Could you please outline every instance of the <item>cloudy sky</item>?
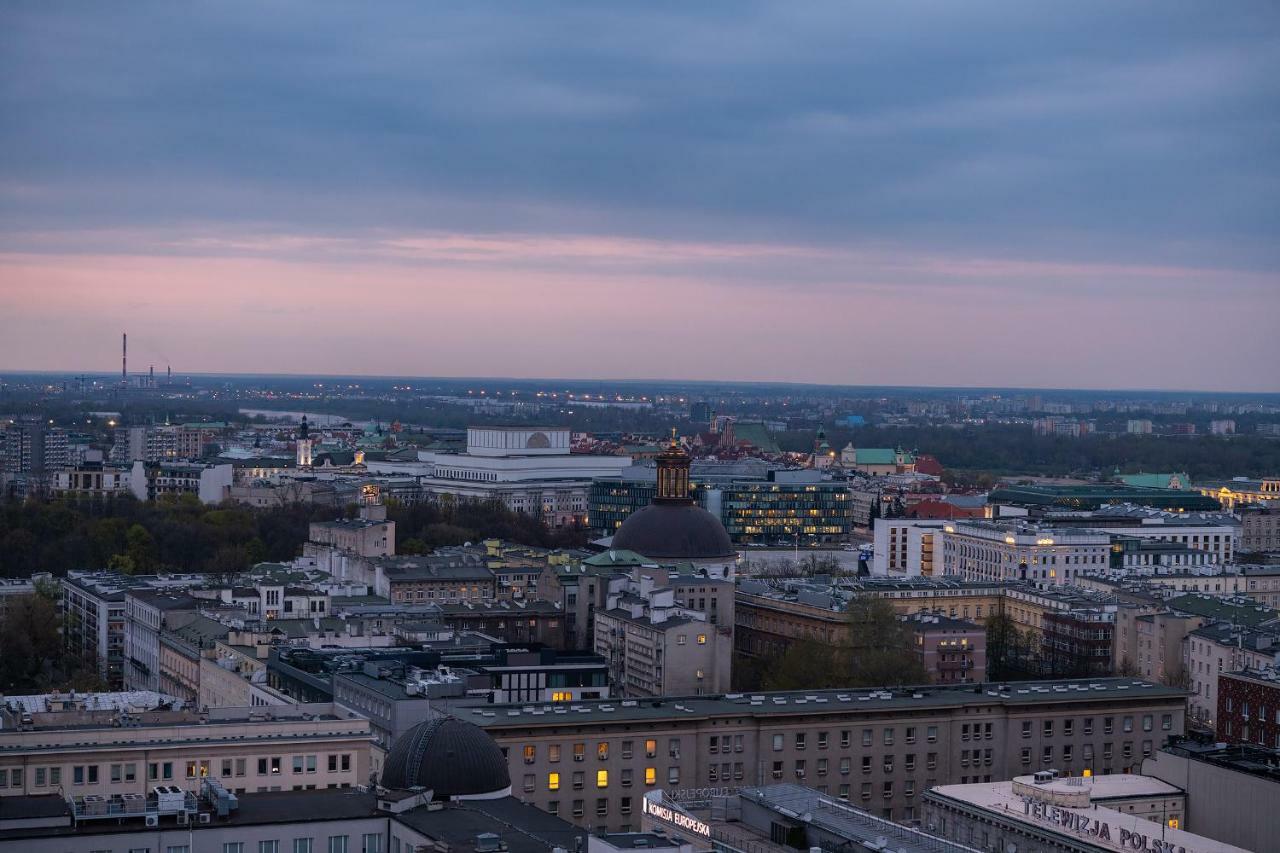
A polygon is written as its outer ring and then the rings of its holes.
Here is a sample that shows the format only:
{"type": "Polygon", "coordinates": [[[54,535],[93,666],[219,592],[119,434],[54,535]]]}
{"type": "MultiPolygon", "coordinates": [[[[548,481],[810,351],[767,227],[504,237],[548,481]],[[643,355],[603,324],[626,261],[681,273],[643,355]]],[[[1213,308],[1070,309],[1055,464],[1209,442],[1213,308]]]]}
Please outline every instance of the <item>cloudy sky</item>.
{"type": "Polygon", "coordinates": [[[137,364],[191,371],[790,380],[835,383],[1280,390],[1280,4],[1235,2],[581,3],[307,3],[7,2],[0,6],[0,369],[112,370],[125,329],[137,364]]]}

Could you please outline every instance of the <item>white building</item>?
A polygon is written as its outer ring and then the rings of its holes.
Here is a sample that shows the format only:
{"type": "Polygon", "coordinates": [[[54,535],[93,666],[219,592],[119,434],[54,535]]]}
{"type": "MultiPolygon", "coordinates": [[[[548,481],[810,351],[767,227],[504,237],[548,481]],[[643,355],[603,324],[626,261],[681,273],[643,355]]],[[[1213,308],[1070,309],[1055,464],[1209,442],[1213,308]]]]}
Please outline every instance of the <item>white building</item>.
{"type": "Polygon", "coordinates": [[[940,533],[953,522],[941,519],[876,518],[874,522],[874,550],[871,572],[872,576],[905,576],[910,577],[942,575],[941,562],[935,562],[935,557],[941,556],[937,546],[940,533]]]}
{"type": "Polygon", "coordinates": [[[418,463],[367,462],[370,473],[415,475],[426,492],[438,496],[451,496],[481,500],[497,499],[513,510],[539,516],[551,527],[586,523],[587,497],[592,479],[616,477],[631,464],[630,457],[571,453],[571,434],[568,428],[506,427],[472,427],[467,430],[467,449],[465,453],[420,452],[418,463]]]}
{"type": "Polygon", "coordinates": [[[1189,633],[1183,641],[1184,664],[1191,693],[1188,709],[1189,718],[1211,729],[1215,729],[1218,703],[1218,675],[1223,672],[1233,672],[1245,669],[1257,670],[1280,663],[1280,627],[1261,629],[1221,623],[1203,626],[1189,633]]]}
{"type": "Polygon", "coordinates": [[[153,500],[168,495],[194,494],[204,504],[218,504],[228,497],[234,476],[232,464],[208,464],[183,462],[161,463],[149,463],[135,461],[130,476],[130,489],[139,500],[153,500]]]}
{"type": "Polygon", "coordinates": [[[1071,583],[1077,576],[1107,569],[1111,547],[1111,535],[1096,530],[1067,530],[1037,526],[1021,522],[957,521],[946,525],[941,533],[943,574],[968,580],[997,581],[1025,580],[1040,585],[1058,585],[1071,583]]]}

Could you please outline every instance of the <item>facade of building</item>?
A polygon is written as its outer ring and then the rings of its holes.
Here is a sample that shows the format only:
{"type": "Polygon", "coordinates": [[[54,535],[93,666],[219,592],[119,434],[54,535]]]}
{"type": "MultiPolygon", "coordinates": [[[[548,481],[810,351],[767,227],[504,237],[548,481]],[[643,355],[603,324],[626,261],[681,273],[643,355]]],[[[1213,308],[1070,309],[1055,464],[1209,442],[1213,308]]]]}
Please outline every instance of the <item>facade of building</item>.
{"type": "Polygon", "coordinates": [[[874,522],[874,547],[871,573],[876,576],[930,577],[942,574],[940,544],[944,527],[955,525],[952,521],[939,519],[877,518],[874,522]]]}
{"type": "Polygon", "coordinates": [[[1196,488],[1202,496],[1218,501],[1224,510],[1231,511],[1243,505],[1276,505],[1280,500],[1280,478],[1253,479],[1241,477],[1226,481],[1213,482],[1209,481],[1197,484],[1196,488]]]}
{"type": "Polygon", "coordinates": [[[0,788],[0,797],[64,792],[77,795],[147,795],[155,785],[171,785],[197,792],[203,779],[213,778],[235,792],[348,787],[369,781],[369,721],[329,704],[276,706],[270,709],[231,708],[202,711],[161,709],[100,711],[81,708],[31,713],[20,727],[14,719],[0,731],[0,772],[8,784],[0,788]]]}
{"type": "MultiPolygon", "coordinates": [[[[1161,750],[1143,762],[1142,773],[1149,777],[1159,778],[1186,793],[1186,828],[1218,842],[1256,851],[1272,850],[1280,833],[1280,810],[1274,806],[1280,799],[1280,772],[1277,751],[1246,746],[1200,745],[1187,739],[1161,750]]],[[[1217,846],[1209,843],[1196,851],[1217,851],[1217,846]]]]}
{"type": "Polygon", "coordinates": [[[1219,742],[1230,744],[1249,744],[1280,751],[1280,669],[1273,665],[1264,668],[1220,673],[1218,677],[1218,711],[1216,723],[1216,734],[1219,742]]]}
{"type": "MultiPolygon", "coordinates": [[[[625,696],[697,695],[726,692],[731,687],[732,621],[717,625],[710,621],[710,613],[676,602],[676,588],[664,584],[665,578],[637,567],[631,576],[616,576],[608,580],[608,592],[605,607],[594,612],[595,653],[605,658],[615,692],[625,696]]],[[[724,615],[731,621],[732,607],[724,615]]]]}
{"type": "Polygon", "coordinates": [[[1024,682],[980,690],[971,685],[921,687],[891,691],[837,690],[571,703],[567,705],[455,705],[451,712],[485,729],[505,750],[515,795],[538,807],[599,828],[615,829],[634,822],[647,792],[709,788],[736,789],[787,781],[803,784],[893,820],[919,820],[924,793],[935,785],[988,782],[1049,768],[1078,774],[1089,768],[1096,775],[1133,771],[1170,736],[1182,733],[1185,702],[1181,691],[1126,679],[1097,679],[1083,682],[1024,682]]]}
{"type": "Polygon", "coordinates": [[[1089,530],[1065,530],[1041,527],[1021,522],[995,522],[969,520],[952,523],[943,528],[942,564],[943,574],[968,580],[991,581],[1026,581],[1039,585],[1061,585],[1071,583],[1076,577],[1107,567],[1110,558],[1111,538],[1108,534],[1089,530]]]}
{"type": "Polygon", "coordinates": [[[1276,627],[1262,628],[1245,626],[1228,622],[1208,624],[1190,632],[1183,645],[1185,665],[1191,693],[1188,704],[1189,719],[1212,732],[1217,730],[1219,711],[1219,679],[1222,674],[1245,670],[1261,670],[1275,663],[1277,653],[1280,653],[1280,631],[1276,627]]]}
{"type": "Polygon", "coordinates": [[[1241,523],[1240,550],[1244,552],[1257,552],[1280,551],[1280,502],[1273,505],[1248,505],[1239,507],[1238,512],[1241,523]]]}
{"type": "Polygon", "coordinates": [[[987,785],[942,785],[925,794],[925,830],[981,850],[1016,851],[1023,853],[1128,853],[1132,851],[1185,851],[1189,853],[1245,853],[1244,849],[1185,830],[1186,798],[1182,790],[1162,780],[1135,775],[1060,778],[1048,771],[987,785]]]}
{"type": "Polygon", "coordinates": [[[162,462],[150,463],[138,461],[133,464],[129,477],[130,488],[137,500],[152,501],[162,498],[195,495],[203,504],[218,504],[227,498],[233,481],[233,466],[228,463],[221,464],[189,462],[162,462]]]}
{"type": "Polygon", "coordinates": [[[985,628],[968,620],[952,618],[943,614],[920,612],[902,618],[913,634],[913,647],[932,682],[942,684],[967,683],[982,683],[986,681],[987,668],[985,628]]]}
{"type": "Polygon", "coordinates": [[[198,616],[199,601],[184,593],[174,593],[153,589],[141,588],[126,591],[124,595],[125,622],[124,631],[124,653],[123,681],[125,689],[147,690],[156,691],[160,689],[161,673],[161,634],[179,627],[198,616]]]}

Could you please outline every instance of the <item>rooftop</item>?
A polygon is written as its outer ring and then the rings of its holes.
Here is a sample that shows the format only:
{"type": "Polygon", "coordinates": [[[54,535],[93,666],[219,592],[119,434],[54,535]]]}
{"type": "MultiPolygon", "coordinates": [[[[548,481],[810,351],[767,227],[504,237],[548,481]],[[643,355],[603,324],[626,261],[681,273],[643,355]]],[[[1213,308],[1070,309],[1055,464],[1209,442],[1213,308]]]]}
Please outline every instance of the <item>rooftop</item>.
{"type": "Polygon", "coordinates": [[[902,710],[959,708],[969,705],[1013,705],[1124,700],[1182,702],[1187,692],[1176,688],[1125,678],[1067,679],[972,685],[929,685],[892,689],[865,689],[739,693],[662,698],[650,700],[596,700],[552,705],[522,703],[455,706],[457,715],[485,728],[539,725],[563,726],[569,718],[573,726],[614,722],[624,725],[681,716],[696,720],[720,716],[797,716],[828,713],[879,713],[902,710]]]}

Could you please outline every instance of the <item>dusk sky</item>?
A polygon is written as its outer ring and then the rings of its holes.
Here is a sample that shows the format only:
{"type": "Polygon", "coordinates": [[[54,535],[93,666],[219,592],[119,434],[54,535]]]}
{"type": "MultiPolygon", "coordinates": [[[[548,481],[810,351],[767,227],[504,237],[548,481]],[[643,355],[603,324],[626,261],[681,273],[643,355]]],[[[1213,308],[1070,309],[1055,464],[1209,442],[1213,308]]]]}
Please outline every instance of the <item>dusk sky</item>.
{"type": "Polygon", "coordinates": [[[1280,3],[1263,2],[573,3],[7,2],[0,6],[0,370],[118,370],[120,332],[129,331],[131,366],[189,372],[774,380],[837,383],[1280,391],[1280,3]]]}

